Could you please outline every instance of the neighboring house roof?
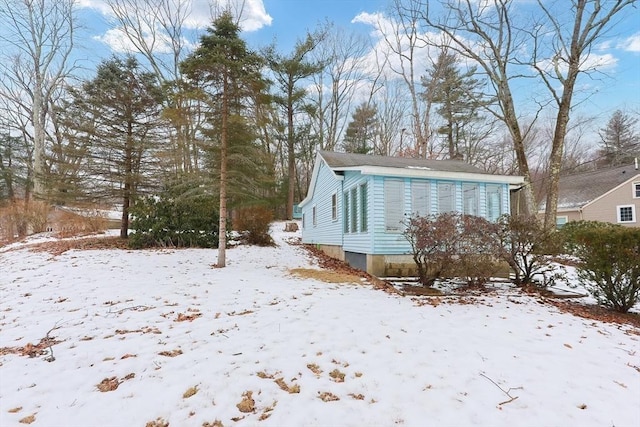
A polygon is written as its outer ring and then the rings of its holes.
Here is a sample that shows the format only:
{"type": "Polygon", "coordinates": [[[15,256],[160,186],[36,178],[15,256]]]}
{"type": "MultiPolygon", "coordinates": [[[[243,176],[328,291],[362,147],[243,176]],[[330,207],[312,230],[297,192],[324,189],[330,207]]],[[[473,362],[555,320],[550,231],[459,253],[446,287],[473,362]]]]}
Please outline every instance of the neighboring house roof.
{"type": "MultiPolygon", "coordinates": [[[[640,171],[632,164],[617,167],[561,176],[559,181],[558,194],[558,210],[572,210],[581,208],[605,195],[628,181],[640,176],[640,171]]],[[[545,211],[546,203],[543,203],[540,208],[541,211],[545,211]]]]}
{"type": "Polygon", "coordinates": [[[341,179],[340,174],[345,171],[357,171],[365,175],[424,178],[479,181],[486,182],[507,183],[513,186],[521,186],[524,182],[523,177],[491,174],[469,164],[456,160],[443,160],[421,159],[334,152],[326,151],[318,151],[307,196],[300,204],[302,206],[308,202],[312,196],[311,192],[315,185],[320,163],[324,162],[336,175],[337,179],[341,179]]]}

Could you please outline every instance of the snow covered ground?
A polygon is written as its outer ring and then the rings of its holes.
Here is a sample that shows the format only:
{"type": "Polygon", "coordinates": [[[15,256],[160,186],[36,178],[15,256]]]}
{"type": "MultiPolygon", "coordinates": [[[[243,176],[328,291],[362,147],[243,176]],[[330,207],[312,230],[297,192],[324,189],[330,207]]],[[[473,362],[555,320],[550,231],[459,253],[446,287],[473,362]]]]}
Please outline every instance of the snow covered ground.
{"type": "Polygon", "coordinates": [[[476,426],[640,426],[640,331],[628,325],[611,324],[575,317],[512,289],[489,295],[459,298],[412,298],[386,293],[360,282],[334,284],[292,275],[293,268],[318,268],[302,247],[286,243],[298,234],[282,232],[282,223],[273,226],[277,248],[239,247],[227,251],[227,268],[214,268],[216,250],[71,250],[55,256],[16,245],[0,249],[0,425],[79,426],[143,426],[154,420],[174,426],[476,426]]]}

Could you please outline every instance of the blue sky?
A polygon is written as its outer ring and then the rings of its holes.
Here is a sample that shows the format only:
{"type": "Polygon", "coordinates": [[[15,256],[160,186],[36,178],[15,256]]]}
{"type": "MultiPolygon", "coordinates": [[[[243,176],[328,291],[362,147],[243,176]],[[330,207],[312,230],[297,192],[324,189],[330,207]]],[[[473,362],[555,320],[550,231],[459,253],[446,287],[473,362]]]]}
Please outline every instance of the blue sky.
{"type": "MultiPolygon", "coordinates": [[[[270,44],[274,39],[281,53],[289,52],[297,40],[303,37],[308,30],[313,30],[320,23],[329,21],[348,31],[358,32],[371,38],[373,49],[379,41],[375,25],[388,17],[387,10],[392,0],[245,0],[243,17],[245,16],[243,36],[253,48],[257,48],[270,44]]],[[[578,104],[576,109],[578,113],[595,117],[599,121],[605,121],[618,108],[640,116],[640,9],[627,7],[627,14],[618,18],[618,23],[592,51],[593,58],[599,60],[598,72],[588,76],[583,76],[576,87],[578,104]]],[[[108,57],[115,45],[112,38],[104,37],[110,26],[103,0],[81,0],[80,4],[86,7],[83,12],[90,38],[86,41],[88,58],[96,63],[108,57]]],[[[208,0],[192,0],[192,22],[197,32],[212,21],[208,0]]],[[[527,97],[535,97],[537,89],[525,83],[516,90],[529,93],[527,97]]],[[[516,7],[531,7],[531,1],[519,0],[516,7]]],[[[540,95],[545,96],[544,89],[540,89],[540,95]]]]}

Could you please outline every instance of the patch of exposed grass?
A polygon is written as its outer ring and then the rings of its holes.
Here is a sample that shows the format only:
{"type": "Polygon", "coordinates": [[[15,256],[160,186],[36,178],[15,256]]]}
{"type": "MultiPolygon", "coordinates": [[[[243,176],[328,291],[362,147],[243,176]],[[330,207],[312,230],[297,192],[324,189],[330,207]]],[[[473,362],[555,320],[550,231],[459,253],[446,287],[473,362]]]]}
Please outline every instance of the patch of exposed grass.
{"type": "Polygon", "coordinates": [[[361,277],[353,274],[337,272],[329,270],[323,270],[302,268],[289,269],[289,273],[295,276],[308,279],[314,279],[329,283],[361,283],[361,277]]]}

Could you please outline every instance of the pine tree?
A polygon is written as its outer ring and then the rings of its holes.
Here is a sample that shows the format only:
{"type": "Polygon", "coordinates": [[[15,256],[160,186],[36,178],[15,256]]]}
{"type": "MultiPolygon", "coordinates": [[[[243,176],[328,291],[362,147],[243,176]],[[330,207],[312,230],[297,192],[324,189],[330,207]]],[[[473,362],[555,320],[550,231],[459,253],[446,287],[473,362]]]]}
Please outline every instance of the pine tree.
{"type": "Polygon", "coordinates": [[[445,122],[437,131],[446,138],[449,159],[455,159],[463,157],[459,144],[464,140],[464,133],[468,124],[478,120],[479,103],[473,93],[480,87],[480,82],[472,77],[477,72],[474,67],[464,72],[460,71],[457,57],[445,49],[439,55],[428,77],[423,78],[423,86],[432,90],[431,99],[433,103],[440,106],[436,111],[445,122]]]}
{"type": "Polygon", "coordinates": [[[343,148],[346,152],[364,154],[368,154],[373,151],[377,134],[377,128],[378,124],[376,107],[364,103],[356,107],[351,120],[345,132],[343,143],[343,148]]]}
{"type": "Polygon", "coordinates": [[[600,130],[601,144],[598,152],[600,159],[599,164],[615,166],[631,162],[636,157],[640,155],[640,137],[636,132],[635,127],[639,120],[632,117],[620,110],[616,110],[612,115],[606,126],[600,130]]]}
{"type": "Polygon", "coordinates": [[[205,35],[201,37],[200,46],[186,59],[180,65],[182,71],[200,91],[207,100],[210,108],[209,121],[211,128],[207,135],[218,146],[219,182],[219,238],[217,267],[226,266],[227,195],[229,156],[229,148],[233,141],[234,127],[242,128],[246,125],[243,113],[247,108],[247,102],[264,89],[265,85],[260,72],[263,61],[258,55],[247,48],[245,41],[239,37],[240,29],[230,12],[226,11],[215,20],[205,35]]]}
{"type": "Polygon", "coordinates": [[[98,66],[95,78],[85,83],[78,89],[70,89],[72,101],[66,108],[64,121],[68,127],[69,136],[84,140],[88,150],[87,156],[82,159],[84,167],[84,187],[92,197],[102,202],[122,202],[122,213],[120,235],[123,239],[128,236],[129,222],[129,210],[134,199],[144,187],[150,185],[154,169],[151,154],[158,141],[159,120],[161,111],[162,93],[153,74],[142,71],[135,57],[128,56],[124,58],[113,57],[98,66]]]}
{"type": "Polygon", "coordinates": [[[274,47],[269,48],[266,54],[268,64],[274,75],[275,81],[280,92],[274,96],[274,100],[281,108],[286,116],[287,166],[287,196],[286,215],[287,219],[292,219],[295,193],[296,160],[295,155],[296,142],[299,138],[296,133],[294,116],[306,107],[305,103],[306,89],[299,87],[300,81],[322,70],[322,64],[307,59],[309,55],[323,36],[322,34],[308,34],[304,41],[298,41],[290,55],[277,54],[274,47]]]}

